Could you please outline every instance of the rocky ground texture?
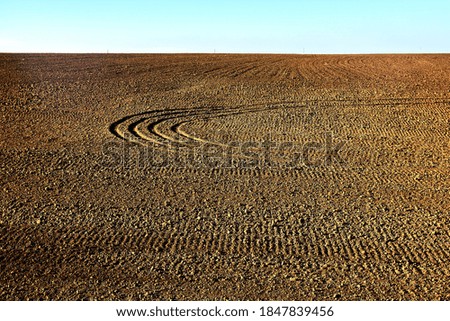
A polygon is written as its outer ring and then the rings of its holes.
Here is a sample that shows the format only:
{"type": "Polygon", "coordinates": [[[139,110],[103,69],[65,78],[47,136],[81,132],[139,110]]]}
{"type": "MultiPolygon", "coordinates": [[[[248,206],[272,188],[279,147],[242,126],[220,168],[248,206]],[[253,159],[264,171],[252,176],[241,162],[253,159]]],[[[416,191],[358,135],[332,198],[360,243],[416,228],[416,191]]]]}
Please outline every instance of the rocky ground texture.
{"type": "Polygon", "coordinates": [[[0,54],[0,300],[450,300],[450,55],[120,55],[0,54]]]}

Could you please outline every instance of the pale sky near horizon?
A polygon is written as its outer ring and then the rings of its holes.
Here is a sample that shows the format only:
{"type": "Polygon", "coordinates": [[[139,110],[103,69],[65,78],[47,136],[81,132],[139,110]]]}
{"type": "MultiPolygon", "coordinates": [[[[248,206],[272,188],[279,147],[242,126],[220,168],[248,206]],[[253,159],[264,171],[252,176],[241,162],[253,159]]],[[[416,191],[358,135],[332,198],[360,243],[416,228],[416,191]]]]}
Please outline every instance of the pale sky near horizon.
{"type": "Polygon", "coordinates": [[[419,1],[415,0],[381,0],[375,1],[359,0],[281,0],[277,1],[251,0],[208,1],[204,0],[183,1],[179,0],[154,1],[132,0],[127,1],[79,0],[0,0],[0,52],[172,52],[305,53],[418,53],[429,52],[450,53],[450,0],[419,1]]]}

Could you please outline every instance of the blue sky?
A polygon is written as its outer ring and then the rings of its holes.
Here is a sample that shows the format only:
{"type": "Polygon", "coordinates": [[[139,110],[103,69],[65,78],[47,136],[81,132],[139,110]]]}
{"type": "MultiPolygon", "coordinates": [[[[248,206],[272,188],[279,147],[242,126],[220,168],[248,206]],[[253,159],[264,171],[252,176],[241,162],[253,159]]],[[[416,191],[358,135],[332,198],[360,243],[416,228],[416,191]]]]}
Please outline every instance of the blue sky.
{"type": "Polygon", "coordinates": [[[73,0],[0,0],[0,52],[215,52],[308,53],[349,53],[450,52],[450,0],[419,1],[415,0],[341,0],[298,0],[260,1],[230,0],[226,1],[200,0],[185,1],[175,0],[148,1],[132,0],[125,1],[73,0]]]}

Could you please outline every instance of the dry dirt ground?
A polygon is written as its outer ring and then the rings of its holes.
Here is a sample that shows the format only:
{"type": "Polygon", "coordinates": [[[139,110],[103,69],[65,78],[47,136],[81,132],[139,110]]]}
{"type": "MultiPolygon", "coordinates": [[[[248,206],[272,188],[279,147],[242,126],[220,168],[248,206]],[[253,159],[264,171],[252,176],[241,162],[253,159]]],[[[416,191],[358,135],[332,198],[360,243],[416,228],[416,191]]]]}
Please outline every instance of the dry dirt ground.
{"type": "Polygon", "coordinates": [[[450,55],[76,55],[0,54],[0,168],[0,300],[382,300],[450,300],[450,55]]]}

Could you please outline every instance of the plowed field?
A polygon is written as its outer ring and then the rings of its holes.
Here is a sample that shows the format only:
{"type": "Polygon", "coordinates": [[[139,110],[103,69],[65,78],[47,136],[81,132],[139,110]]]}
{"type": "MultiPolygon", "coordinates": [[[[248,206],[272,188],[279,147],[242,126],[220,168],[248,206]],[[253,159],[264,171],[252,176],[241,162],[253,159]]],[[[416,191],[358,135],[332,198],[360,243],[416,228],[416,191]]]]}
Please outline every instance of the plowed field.
{"type": "Polygon", "coordinates": [[[450,300],[450,55],[124,55],[0,54],[0,300],[450,300]]]}

